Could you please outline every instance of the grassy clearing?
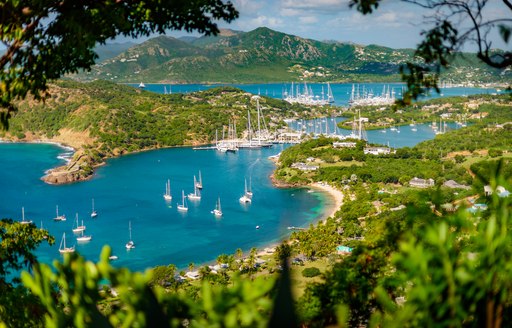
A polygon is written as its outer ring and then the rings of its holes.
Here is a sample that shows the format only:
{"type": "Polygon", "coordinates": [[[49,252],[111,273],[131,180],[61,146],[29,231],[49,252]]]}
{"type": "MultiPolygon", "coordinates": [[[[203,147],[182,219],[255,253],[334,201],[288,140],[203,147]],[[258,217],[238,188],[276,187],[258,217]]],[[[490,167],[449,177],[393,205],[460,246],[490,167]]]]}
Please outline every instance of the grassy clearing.
{"type": "Polygon", "coordinates": [[[364,166],[365,164],[364,162],[354,161],[340,161],[342,162],[330,163],[322,163],[321,162],[320,167],[349,167],[353,165],[358,166],[364,166]]]}

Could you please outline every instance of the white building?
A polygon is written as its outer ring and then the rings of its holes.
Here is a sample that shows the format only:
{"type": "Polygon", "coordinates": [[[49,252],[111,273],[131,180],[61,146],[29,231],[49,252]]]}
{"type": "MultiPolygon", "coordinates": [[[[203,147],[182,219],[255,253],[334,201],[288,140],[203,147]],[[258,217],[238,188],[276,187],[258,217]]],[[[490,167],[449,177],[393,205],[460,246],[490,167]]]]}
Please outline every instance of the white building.
{"type": "Polygon", "coordinates": [[[428,188],[434,186],[435,183],[433,179],[429,178],[430,179],[423,179],[415,177],[414,178],[410,180],[409,184],[411,187],[424,188],[428,188]]]}
{"type": "Polygon", "coordinates": [[[379,155],[384,155],[389,154],[391,153],[391,149],[388,147],[365,147],[363,151],[365,155],[366,154],[379,155]]]}
{"type": "Polygon", "coordinates": [[[356,142],[333,142],[333,147],[336,148],[355,148],[356,146],[356,142]]]}

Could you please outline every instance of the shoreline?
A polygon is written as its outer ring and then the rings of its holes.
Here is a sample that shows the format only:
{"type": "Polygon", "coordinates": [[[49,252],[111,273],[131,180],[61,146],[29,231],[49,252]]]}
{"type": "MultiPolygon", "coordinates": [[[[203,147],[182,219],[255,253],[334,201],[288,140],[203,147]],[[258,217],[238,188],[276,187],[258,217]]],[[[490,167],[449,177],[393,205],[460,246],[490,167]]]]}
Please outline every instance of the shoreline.
{"type": "Polygon", "coordinates": [[[307,187],[318,190],[328,196],[333,202],[330,204],[324,204],[324,214],[319,217],[319,221],[324,222],[330,217],[333,217],[343,204],[344,197],[343,192],[328,184],[324,182],[316,182],[308,185],[307,187]]]}
{"type": "MultiPolygon", "coordinates": [[[[329,217],[333,217],[340,209],[343,203],[344,197],[343,192],[325,182],[316,182],[301,186],[297,185],[288,185],[276,183],[273,173],[270,177],[273,186],[277,188],[303,188],[319,192],[326,196],[330,201],[325,202],[323,205],[323,213],[312,222],[317,223],[321,222],[324,223],[329,217]]],[[[257,251],[256,258],[260,258],[266,256],[272,256],[275,252],[276,247],[280,245],[284,240],[280,242],[273,241],[273,242],[266,243],[258,247],[255,247],[257,251]]],[[[196,272],[201,266],[214,266],[216,263],[214,258],[212,260],[200,263],[196,263],[193,272],[196,272]]],[[[248,257],[249,251],[243,252],[242,261],[248,257]]],[[[186,268],[182,268],[186,274],[190,271],[186,268]]],[[[304,228],[307,230],[310,228],[306,227],[304,228]]]]}

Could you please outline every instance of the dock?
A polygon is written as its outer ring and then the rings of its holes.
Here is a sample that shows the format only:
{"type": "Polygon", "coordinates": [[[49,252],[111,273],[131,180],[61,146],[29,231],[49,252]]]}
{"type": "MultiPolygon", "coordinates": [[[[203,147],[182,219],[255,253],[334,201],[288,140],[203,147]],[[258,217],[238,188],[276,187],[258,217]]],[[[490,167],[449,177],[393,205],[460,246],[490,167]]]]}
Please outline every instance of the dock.
{"type": "Polygon", "coordinates": [[[191,149],[196,150],[209,150],[216,149],[216,146],[203,146],[201,147],[194,147],[191,149]]]}

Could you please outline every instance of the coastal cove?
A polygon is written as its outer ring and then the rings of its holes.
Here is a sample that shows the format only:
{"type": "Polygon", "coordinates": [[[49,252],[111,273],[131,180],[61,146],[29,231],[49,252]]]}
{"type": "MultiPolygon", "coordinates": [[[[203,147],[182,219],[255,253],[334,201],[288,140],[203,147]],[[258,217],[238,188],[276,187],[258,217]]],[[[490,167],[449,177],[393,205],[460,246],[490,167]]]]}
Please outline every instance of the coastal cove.
{"type": "Polygon", "coordinates": [[[0,150],[4,159],[1,163],[0,181],[4,190],[9,190],[2,199],[0,210],[1,216],[20,220],[22,206],[25,210],[25,217],[39,227],[42,223],[58,241],[52,246],[43,245],[36,252],[40,261],[47,263],[60,258],[58,250],[60,238],[65,231],[68,245],[76,244],[75,237],[71,231],[75,221],[76,212],[87,227],[86,233],[94,236],[90,242],[77,245],[77,250],[88,259],[96,261],[103,245],[109,244],[119,259],[112,264],[140,271],[153,266],[173,264],[183,268],[191,262],[202,263],[214,260],[221,253],[234,253],[237,248],[247,251],[252,247],[259,247],[278,242],[289,233],[288,226],[307,226],[322,217],[326,207],[333,208],[334,202],[322,192],[308,192],[306,188],[279,189],[272,186],[268,178],[275,165],[266,158],[281,151],[281,146],[255,151],[240,152],[236,154],[223,154],[212,151],[195,151],[188,147],[164,149],[138,153],[108,160],[106,165],[98,169],[93,179],[84,182],[66,185],[48,185],[39,179],[46,170],[62,163],[58,157],[66,150],[50,144],[35,144],[1,143],[0,150]],[[204,187],[201,200],[195,203],[189,200],[189,211],[184,215],[176,210],[182,190],[187,194],[193,191],[193,177],[201,170],[204,187]],[[254,196],[252,204],[243,205],[237,200],[244,191],[244,178],[250,179],[254,196]],[[214,207],[218,196],[221,200],[224,216],[217,220],[210,212],[214,207]],[[124,246],[129,237],[128,226],[130,221],[132,226],[132,234],[137,248],[127,251],[124,246]],[[171,180],[172,202],[166,202],[163,198],[167,178],[171,180]],[[65,214],[68,219],[62,223],[53,221],[57,204],[60,214],[65,214]],[[90,218],[92,198],[99,215],[95,220],[90,218]]]}
{"type": "MultiPolygon", "coordinates": [[[[0,203],[0,216],[20,220],[23,206],[26,217],[39,227],[42,223],[58,241],[52,246],[43,245],[37,252],[39,260],[46,263],[59,258],[58,243],[64,231],[68,237],[68,245],[76,244],[75,237],[71,231],[77,213],[87,227],[86,233],[93,236],[92,241],[77,245],[77,250],[88,259],[96,261],[103,245],[109,244],[119,259],[112,264],[140,271],[150,267],[172,264],[184,269],[190,262],[201,263],[212,261],[221,253],[232,254],[238,247],[247,252],[251,247],[262,248],[280,241],[291,233],[288,227],[306,227],[310,224],[327,218],[338,210],[342,200],[341,193],[320,185],[309,188],[275,188],[269,178],[275,166],[268,158],[282,151],[287,145],[275,145],[271,148],[239,152],[235,154],[198,150],[187,147],[161,149],[136,153],[107,160],[107,164],[97,169],[93,178],[84,182],[62,185],[49,185],[39,179],[45,171],[63,163],[63,154],[69,154],[69,150],[51,144],[35,143],[0,143],[0,151],[5,159],[0,164],[0,180],[3,188],[9,190],[0,203]],[[181,202],[181,191],[187,194],[193,191],[193,178],[201,170],[204,188],[199,202],[189,201],[189,211],[185,214],[177,212],[177,204],[181,202]],[[250,182],[254,195],[253,203],[246,205],[239,204],[238,198],[243,194],[245,178],[250,182]],[[124,246],[129,237],[128,225],[130,221],[136,248],[127,252],[124,246]],[[222,203],[223,217],[217,220],[211,213],[219,196],[222,203]],[[166,202],[163,198],[166,180],[170,178],[172,201],[166,202]],[[60,213],[67,215],[67,222],[52,221],[58,204],[60,213]],[[95,220],[90,218],[92,198],[99,215],[95,220]]],[[[412,132],[405,130],[400,134],[382,133],[377,130],[369,132],[369,141],[385,143],[381,138],[394,138],[391,145],[397,147],[410,146],[435,136],[425,124],[412,138],[412,132]]]]}

